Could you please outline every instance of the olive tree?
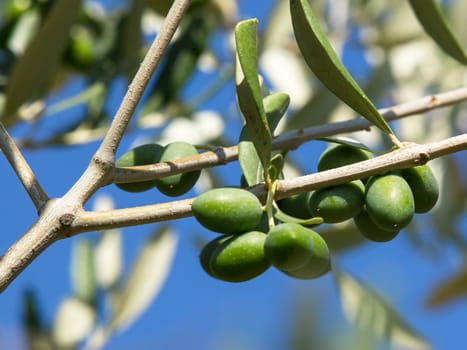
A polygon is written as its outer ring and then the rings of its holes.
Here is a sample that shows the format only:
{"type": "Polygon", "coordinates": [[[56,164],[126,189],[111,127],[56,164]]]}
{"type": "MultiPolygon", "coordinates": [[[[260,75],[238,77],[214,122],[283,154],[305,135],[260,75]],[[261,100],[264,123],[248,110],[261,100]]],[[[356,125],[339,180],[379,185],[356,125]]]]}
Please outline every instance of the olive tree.
{"type": "MultiPolygon", "coordinates": [[[[448,242],[462,242],[462,232],[455,224],[465,212],[462,165],[452,155],[467,149],[465,129],[466,72],[464,2],[450,0],[443,9],[435,0],[416,0],[387,2],[280,0],[270,5],[271,13],[263,24],[255,18],[239,20],[236,1],[200,0],[150,1],[134,0],[105,12],[98,1],[8,1],[2,2],[2,19],[0,31],[2,90],[0,148],[37,211],[37,220],[9,247],[5,247],[0,262],[0,290],[4,290],[31,264],[55,242],[91,232],[101,232],[97,243],[85,239],[77,241],[74,258],[74,295],[61,304],[52,333],[38,323],[33,297],[26,293],[29,345],[70,348],[87,339],[86,348],[101,348],[114,332],[128,325],[146,309],[166,280],[176,248],[173,220],[195,216],[192,224],[220,233],[200,248],[200,267],[214,278],[228,282],[240,282],[257,277],[271,266],[288,277],[306,280],[334,273],[347,316],[367,330],[402,346],[429,347],[379,295],[333,265],[333,259],[344,251],[372,240],[383,244],[401,233],[417,241],[421,236],[416,222],[422,213],[448,242]],[[52,199],[23,155],[23,150],[72,147],[98,141],[87,168],[63,195],[52,199]],[[145,244],[124,281],[119,268],[119,236],[123,227],[157,223],[155,232],[145,244]],[[89,211],[85,205],[107,186],[134,193],[157,189],[165,201],[115,209],[106,204],[89,211]],[[350,153],[322,157],[317,169],[303,166],[292,154],[318,140],[350,153]],[[77,118],[60,118],[58,131],[49,131],[46,137],[36,138],[34,131],[57,115],[67,115],[78,105],[86,107],[77,118]],[[115,112],[109,115],[110,84],[119,78],[130,83],[115,112]],[[242,176],[234,190],[226,180],[217,178],[212,169],[233,166],[238,161],[242,176]],[[214,105],[225,87],[236,93],[229,102],[229,116],[207,110],[206,105],[214,105]],[[79,92],[56,101],[52,96],[79,79],[86,81],[79,92]],[[101,317],[99,292],[113,299],[110,314],[101,317]],[[118,147],[127,135],[141,136],[139,144],[123,150],[118,147]],[[346,63],[346,54],[358,46],[355,66],[346,63]],[[76,328],[66,327],[71,315],[80,315],[76,328]],[[358,318],[369,304],[369,322],[358,318]],[[202,74],[214,76],[206,87],[202,74]],[[377,328],[378,321],[386,326],[386,331],[377,328]],[[215,48],[213,42],[226,46],[215,48]]],[[[429,305],[439,305],[465,292],[462,272],[430,293],[429,305]]]]}

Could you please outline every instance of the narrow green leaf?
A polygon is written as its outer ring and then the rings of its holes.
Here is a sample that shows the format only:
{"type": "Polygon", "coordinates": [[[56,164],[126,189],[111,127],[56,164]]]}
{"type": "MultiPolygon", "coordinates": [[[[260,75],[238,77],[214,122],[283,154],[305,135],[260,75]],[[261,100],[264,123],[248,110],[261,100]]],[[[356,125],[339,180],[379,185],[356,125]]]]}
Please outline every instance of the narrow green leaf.
{"type": "Polygon", "coordinates": [[[292,216],[287,214],[282,211],[276,206],[273,213],[274,217],[279,221],[285,223],[296,223],[305,226],[312,226],[319,225],[323,223],[323,219],[320,217],[312,217],[304,219],[292,216]]]}
{"type": "Polygon", "coordinates": [[[446,53],[459,62],[467,66],[467,57],[465,52],[452,31],[444,15],[440,6],[436,0],[408,0],[418,20],[426,32],[437,44],[446,53]]]}
{"type": "Polygon", "coordinates": [[[305,60],[313,72],[322,83],[340,99],[380,129],[388,134],[392,134],[392,130],[378,111],[374,105],[347,70],[333,49],[325,34],[320,27],[307,0],[290,0],[290,8],[295,36],[299,47],[305,60]]]}
{"type": "Polygon", "coordinates": [[[336,279],[339,289],[341,301],[344,313],[350,322],[360,329],[386,340],[391,345],[397,348],[424,350],[425,349],[430,349],[430,345],[407,324],[388,302],[375,292],[354,278],[334,268],[336,279]]]}
{"type": "Polygon", "coordinates": [[[264,97],[263,102],[264,107],[270,132],[273,133],[277,126],[280,121],[284,115],[288,108],[290,103],[290,98],[288,94],[279,92],[278,93],[274,93],[264,97]]]}
{"type": "MultiPolygon", "coordinates": [[[[250,138],[247,127],[245,125],[240,133],[239,144],[239,162],[243,172],[246,181],[249,186],[252,186],[261,182],[264,181],[263,168],[254,145],[250,138]]],[[[263,101],[264,107],[270,131],[273,132],[276,128],[280,120],[287,110],[290,100],[289,96],[284,93],[275,93],[264,97],[263,101]]]]}
{"type": "Polygon", "coordinates": [[[98,286],[105,289],[109,289],[117,285],[121,275],[123,262],[122,253],[122,244],[121,231],[114,229],[102,232],[100,239],[96,246],[94,255],[96,282],[98,286]]]}
{"type": "Polygon", "coordinates": [[[368,147],[362,143],[358,140],[347,137],[344,137],[337,136],[333,137],[324,137],[316,138],[316,140],[324,141],[327,142],[331,142],[348,146],[360,149],[373,153],[373,151],[368,147]]]}
{"type": "Polygon", "coordinates": [[[268,168],[271,155],[272,145],[272,137],[269,128],[263,103],[258,75],[256,35],[258,21],[255,19],[250,19],[238,23],[235,29],[236,57],[236,88],[239,107],[245,119],[246,125],[250,139],[253,143],[264,170],[268,168]]]}
{"type": "Polygon", "coordinates": [[[91,305],[94,303],[96,295],[96,287],[94,271],[93,246],[89,240],[85,239],[77,239],[73,243],[71,258],[71,282],[74,293],[74,296],[82,301],[91,305]]]}
{"type": "Polygon", "coordinates": [[[41,97],[47,87],[58,64],[62,53],[66,46],[70,29],[79,14],[81,0],[58,0],[54,4],[40,29],[24,53],[15,65],[7,83],[6,94],[5,112],[3,122],[7,127],[15,122],[17,109],[24,103],[41,97]]]}
{"type": "Polygon", "coordinates": [[[174,255],[176,250],[177,240],[175,235],[169,227],[161,227],[145,244],[137,258],[125,284],[116,301],[109,326],[109,330],[113,331],[122,329],[127,327],[144,312],[160,291],[169,273],[174,255]]]}

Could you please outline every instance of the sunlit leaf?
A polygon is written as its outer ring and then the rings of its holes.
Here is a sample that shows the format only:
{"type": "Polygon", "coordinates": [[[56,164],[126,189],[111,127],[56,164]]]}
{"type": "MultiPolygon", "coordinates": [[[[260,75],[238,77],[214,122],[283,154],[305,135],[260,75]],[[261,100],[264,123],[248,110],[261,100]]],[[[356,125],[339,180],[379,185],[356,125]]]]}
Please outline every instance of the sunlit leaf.
{"type": "Polygon", "coordinates": [[[322,83],[338,97],[344,102],[383,131],[390,134],[393,132],[379,112],[347,70],[333,49],[325,34],[320,27],[307,0],[290,0],[290,7],[292,18],[292,22],[296,39],[305,60],[313,72],[322,83]]]}
{"type": "Polygon", "coordinates": [[[121,232],[117,230],[107,230],[103,232],[102,231],[100,239],[95,248],[95,256],[94,254],[95,266],[96,282],[99,287],[107,289],[116,285],[121,275],[123,262],[122,261],[122,243],[121,232]]]}
{"type": "Polygon", "coordinates": [[[455,35],[451,30],[449,25],[444,15],[440,6],[436,0],[408,0],[416,16],[426,32],[438,45],[442,50],[462,64],[467,65],[467,57],[464,50],[458,41],[455,35]]]}
{"type": "Polygon", "coordinates": [[[254,19],[249,19],[238,23],[235,29],[236,57],[236,84],[237,96],[239,107],[245,119],[247,132],[250,139],[253,143],[264,170],[268,168],[271,155],[272,145],[272,137],[269,128],[262,99],[260,84],[258,76],[257,53],[256,41],[258,20],[254,19]]]}
{"type": "Polygon", "coordinates": [[[94,309],[87,304],[76,298],[71,297],[64,300],[60,305],[55,316],[52,335],[56,344],[62,348],[69,348],[74,346],[85,338],[91,331],[94,325],[96,315],[94,309]]]}
{"type": "Polygon", "coordinates": [[[392,346],[419,350],[431,348],[427,341],[414,331],[389,303],[378,294],[353,277],[335,269],[336,275],[336,279],[339,289],[341,302],[343,310],[348,320],[354,325],[361,330],[375,335],[385,340],[392,346]]]}
{"type": "Polygon", "coordinates": [[[78,239],[73,242],[73,246],[71,260],[71,279],[74,296],[80,300],[91,305],[94,303],[96,295],[96,287],[94,271],[93,246],[89,240],[85,239],[78,239]]]}
{"type": "Polygon", "coordinates": [[[120,330],[127,327],[139,317],[154,299],[162,288],[169,273],[174,255],[176,250],[177,240],[175,235],[169,227],[164,227],[159,230],[146,242],[141,250],[117,299],[113,309],[113,313],[109,325],[109,329],[114,330],[120,330]]]}
{"type": "Polygon", "coordinates": [[[15,122],[16,114],[17,109],[24,103],[41,97],[50,82],[52,75],[57,67],[60,57],[66,46],[70,29],[77,17],[80,9],[81,0],[58,0],[53,6],[40,29],[24,53],[17,62],[9,78],[6,90],[7,97],[3,122],[7,126],[15,122]]]}

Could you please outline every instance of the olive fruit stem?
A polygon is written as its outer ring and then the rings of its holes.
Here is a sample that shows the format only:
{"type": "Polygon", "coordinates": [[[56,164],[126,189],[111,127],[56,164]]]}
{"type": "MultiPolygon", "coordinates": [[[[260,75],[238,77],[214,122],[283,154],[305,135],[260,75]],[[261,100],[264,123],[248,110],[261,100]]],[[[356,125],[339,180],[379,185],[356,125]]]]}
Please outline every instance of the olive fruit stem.
{"type": "Polygon", "coordinates": [[[268,225],[269,229],[272,229],[275,225],[273,209],[274,203],[275,193],[277,181],[278,180],[271,182],[267,185],[268,189],[266,204],[266,206],[265,204],[268,221],[268,225]]]}

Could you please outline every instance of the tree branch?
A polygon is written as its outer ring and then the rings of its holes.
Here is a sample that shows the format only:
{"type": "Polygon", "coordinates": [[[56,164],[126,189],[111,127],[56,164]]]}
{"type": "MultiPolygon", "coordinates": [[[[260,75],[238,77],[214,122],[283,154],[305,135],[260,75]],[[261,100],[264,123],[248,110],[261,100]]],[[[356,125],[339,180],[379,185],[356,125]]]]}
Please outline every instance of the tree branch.
{"type": "Polygon", "coordinates": [[[32,170],[15,143],[1,122],[0,125],[0,147],[11,166],[14,170],[17,176],[30,197],[39,213],[45,204],[49,199],[47,195],[39,183],[32,170]]]}
{"type": "MultiPolygon", "coordinates": [[[[183,158],[167,163],[162,163],[140,166],[120,168],[116,168],[114,174],[113,183],[120,183],[144,181],[165,177],[169,175],[207,168],[229,163],[238,159],[238,146],[232,146],[230,147],[220,147],[214,151],[207,151],[195,156],[183,158]]],[[[326,137],[348,132],[371,129],[372,125],[365,118],[359,118],[346,121],[333,123],[297,130],[286,132],[276,137],[273,141],[273,149],[295,149],[305,142],[320,137],[326,137]]],[[[447,92],[424,97],[418,100],[394,106],[389,108],[381,109],[380,112],[387,121],[392,121],[412,115],[447,106],[467,100],[467,87],[447,92]]]]}
{"type": "MultiPolygon", "coordinates": [[[[334,169],[307,175],[288,180],[278,181],[276,191],[276,200],[298,193],[339,184],[394,170],[420,165],[439,157],[467,149],[467,133],[462,135],[453,137],[440,141],[422,145],[412,144],[383,155],[361,162],[334,169]]],[[[84,232],[93,231],[159,222],[192,216],[191,204],[194,198],[166,203],[98,212],[81,212],[71,225],[69,234],[74,235],[84,232]]],[[[260,184],[250,188],[252,192],[264,201],[266,194],[265,186],[260,184]]]]}

